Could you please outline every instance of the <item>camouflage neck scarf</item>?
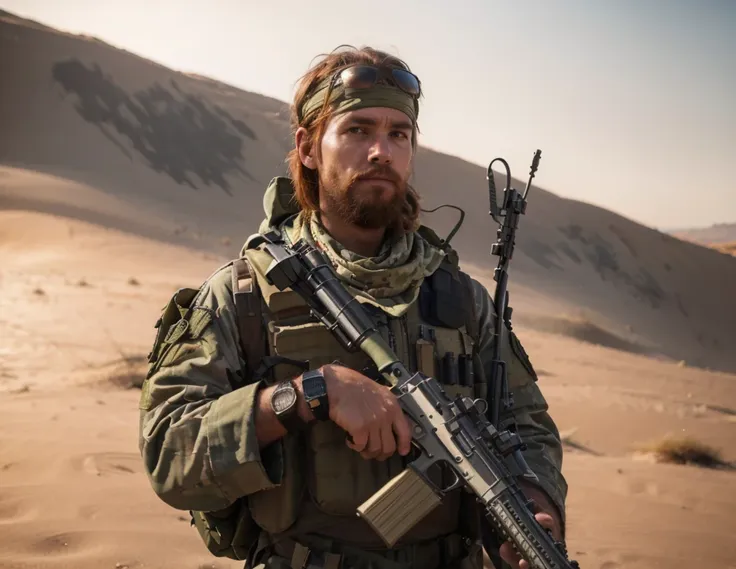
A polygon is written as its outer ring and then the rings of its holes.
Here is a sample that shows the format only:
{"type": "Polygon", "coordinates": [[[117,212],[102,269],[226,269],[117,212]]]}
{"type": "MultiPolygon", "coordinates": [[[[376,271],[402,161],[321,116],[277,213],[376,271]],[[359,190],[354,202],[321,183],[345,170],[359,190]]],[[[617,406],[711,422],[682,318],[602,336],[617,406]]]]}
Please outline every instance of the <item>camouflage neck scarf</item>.
{"type": "Polygon", "coordinates": [[[294,221],[291,239],[296,240],[303,238],[313,243],[324,252],[335,268],[339,278],[358,299],[374,305],[393,316],[401,316],[416,299],[423,279],[433,273],[443,260],[445,253],[430,244],[418,234],[412,233],[385,240],[376,257],[364,257],[348,250],[339,243],[327,232],[316,214],[309,216],[309,220],[304,220],[304,215],[300,214],[294,221]]]}

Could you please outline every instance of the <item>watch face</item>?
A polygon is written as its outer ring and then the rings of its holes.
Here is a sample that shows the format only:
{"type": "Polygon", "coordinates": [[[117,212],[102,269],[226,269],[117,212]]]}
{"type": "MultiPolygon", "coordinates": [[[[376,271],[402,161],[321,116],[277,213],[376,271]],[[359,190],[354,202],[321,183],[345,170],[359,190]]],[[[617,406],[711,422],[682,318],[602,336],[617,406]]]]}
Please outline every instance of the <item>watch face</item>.
{"type": "Polygon", "coordinates": [[[286,411],[296,403],[297,396],[296,391],[292,388],[288,388],[284,389],[277,389],[274,393],[272,399],[272,405],[276,413],[280,413],[286,411]]]}
{"type": "Polygon", "coordinates": [[[325,379],[320,375],[313,375],[315,376],[305,377],[302,381],[302,388],[306,398],[311,399],[322,397],[327,395],[325,379]]]}

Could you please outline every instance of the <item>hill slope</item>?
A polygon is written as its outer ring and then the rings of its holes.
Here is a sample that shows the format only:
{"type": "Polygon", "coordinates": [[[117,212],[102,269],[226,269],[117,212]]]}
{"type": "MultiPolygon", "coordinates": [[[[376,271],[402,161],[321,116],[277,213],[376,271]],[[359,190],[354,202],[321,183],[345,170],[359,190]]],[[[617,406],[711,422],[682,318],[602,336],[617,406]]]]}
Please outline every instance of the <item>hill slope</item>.
{"type": "Polygon", "coordinates": [[[704,245],[719,244],[724,244],[736,242],[736,223],[723,223],[719,224],[715,224],[709,227],[684,229],[675,230],[670,232],[674,236],[704,245]]]}
{"type": "MultiPolygon", "coordinates": [[[[262,219],[261,193],[272,176],[284,174],[284,158],[290,144],[287,104],[209,79],[180,73],[91,38],[69,35],[7,15],[0,18],[0,164],[5,165],[0,180],[0,208],[54,213],[231,256],[262,219]],[[55,183],[53,192],[40,185],[27,185],[21,170],[31,170],[69,183],[55,183]]],[[[736,342],[736,259],[644,227],[603,209],[562,198],[534,186],[526,216],[522,220],[511,276],[511,297],[517,325],[553,331],[636,352],[656,354],[697,365],[736,371],[736,352],[728,348],[736,342]]],[[[496,229],[487,214],[485,168],[423,148],[419,151],[414,182],[429,209],[448,201],[466,210],[466,223],[454,241],[467,267],[492,289],[493,259],[488,254],[496,229]]],[[[448,232],[455,214],[447,209],[426,219],[442,233],[448,232]]],[[[517,164],[513,171],[526,173],[528,164],[517,164]]],[[[537,180],[544,181],[544,159],[537,180]]]]}

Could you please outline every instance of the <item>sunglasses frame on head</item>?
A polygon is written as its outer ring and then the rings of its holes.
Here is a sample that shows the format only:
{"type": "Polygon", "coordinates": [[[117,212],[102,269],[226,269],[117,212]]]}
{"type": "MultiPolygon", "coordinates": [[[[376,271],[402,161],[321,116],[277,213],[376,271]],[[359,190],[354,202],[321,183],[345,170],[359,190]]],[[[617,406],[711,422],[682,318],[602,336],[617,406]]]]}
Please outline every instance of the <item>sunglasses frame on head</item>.
{"type": "Polygon", "coordinates": [[[343,68],[334,74],[330,86],[329,91],[341,83],[347,88],[356,89],[368,89],[384,81],[413,97],[418,98],[421,94],[421,82],[415,74],[403,68],[388,66],[379,66],[367,64],[357,64],[343,68]],[[415,83],[415,86],[410,86],[409,83],[415,83]],[[357,75],[362,73],[362,77],[357,75]]]}

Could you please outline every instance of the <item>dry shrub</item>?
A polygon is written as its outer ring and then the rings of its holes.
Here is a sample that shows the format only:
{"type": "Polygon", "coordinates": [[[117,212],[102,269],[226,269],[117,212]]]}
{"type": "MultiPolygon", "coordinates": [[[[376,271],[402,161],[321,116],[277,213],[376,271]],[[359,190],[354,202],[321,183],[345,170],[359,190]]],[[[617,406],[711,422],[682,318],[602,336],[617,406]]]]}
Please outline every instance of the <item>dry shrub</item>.
{"type": "Polygon", "coordinates": [[[576,439],[574,437],[578,429],[577,427],[572,427],[574,428],[559,432],[561,442],[564,448],[575,450],[596,456],[600,456],[600,453],[599,453],[588,446],[580,442],[576,439]]]}
{"type": "Polygon", "coordinates": [[[690,437],[676,438],[669,437],[645,446],[639,449],[644,452],[651,453],[658,462],[678,464],[688,464],[710,468],[717,468],[729,465],[722,459],[720,451],[690,437]]]}

